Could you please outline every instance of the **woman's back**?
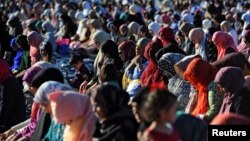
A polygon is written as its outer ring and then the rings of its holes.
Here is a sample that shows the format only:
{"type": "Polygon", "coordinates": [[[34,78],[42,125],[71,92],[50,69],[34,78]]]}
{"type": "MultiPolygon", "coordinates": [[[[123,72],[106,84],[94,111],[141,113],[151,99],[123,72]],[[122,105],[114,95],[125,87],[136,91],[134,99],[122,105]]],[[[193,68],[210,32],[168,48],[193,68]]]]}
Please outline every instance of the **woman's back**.
{"type": "Polygon", "coordinates": [[[4,132],[5,131],[11,127],[25,120],[25,101],[24,96],[22,92],[22,90],[19,86],[18,82],[17,81],[14,77],[11,77],[7,79],[0,85],[1,90],[0,95],[0,127],[0,132],[4,132]]]}

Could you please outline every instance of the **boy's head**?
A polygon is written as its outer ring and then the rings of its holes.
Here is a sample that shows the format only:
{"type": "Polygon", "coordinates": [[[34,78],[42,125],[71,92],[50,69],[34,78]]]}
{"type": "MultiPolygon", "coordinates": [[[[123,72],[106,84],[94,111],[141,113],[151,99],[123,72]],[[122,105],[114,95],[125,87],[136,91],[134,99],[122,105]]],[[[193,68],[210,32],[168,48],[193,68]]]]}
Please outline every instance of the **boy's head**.
{"type": "Polygon", "coordinates": [[[47,61],[50,62],[50,59],[51,61],[53,51],[52,50],[52,46],[50,42],[48,41],[44,41],[40,46],[40,53],[43,61],[47,61]]]}
{"type": "Polygon", "coordinates": [[[152,92],[150,92],[145,100],[142,110],[142,112],[145,118],[148,122],[158,121],[172,123],[175,121],[177,105],[177,97],[166,90],[159,90],[159,89],[152,92]]]}
{"type": "Polygon", "coordinates": [[[69,61],[69,64],[75,68],[75,70],[79,71],[81,66],[82,66],[82,58],[78,55],[72,55],[69,61]]]}

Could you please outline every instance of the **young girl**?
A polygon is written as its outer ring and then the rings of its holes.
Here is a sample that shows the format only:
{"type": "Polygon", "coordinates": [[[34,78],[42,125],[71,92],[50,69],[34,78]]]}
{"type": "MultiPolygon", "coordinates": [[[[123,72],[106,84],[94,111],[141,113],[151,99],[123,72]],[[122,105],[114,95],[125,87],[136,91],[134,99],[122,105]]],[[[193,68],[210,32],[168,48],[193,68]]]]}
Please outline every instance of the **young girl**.
{"type": "Polygon", "coordinates": [[[175,121],[177,104],[177,100],[176,96],[165,90],[155,90],[148,95],[144,103],[144,107],[142,108],[142,112],[145,119],[149,122],[151,122],[151,125],[145,131],[143,135],[143,141],[167,141],[165,140],[172,141],[178,141],[179,139],[179,134],[177,130],[172,127],[173,122],[175,121]]]}

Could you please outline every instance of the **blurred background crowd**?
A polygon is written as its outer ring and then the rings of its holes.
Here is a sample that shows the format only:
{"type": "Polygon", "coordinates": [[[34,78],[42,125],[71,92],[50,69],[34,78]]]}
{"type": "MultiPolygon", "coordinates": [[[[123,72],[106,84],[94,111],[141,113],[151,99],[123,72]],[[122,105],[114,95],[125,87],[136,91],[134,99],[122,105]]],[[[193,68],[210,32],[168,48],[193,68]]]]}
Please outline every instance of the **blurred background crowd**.
{"type": "Polygon", "coordinates": [[[103,0],[0,0],[0,141],[97,141],[207,141],[207,125],[250,125],[250,1],[246,0],[103,0]]]}

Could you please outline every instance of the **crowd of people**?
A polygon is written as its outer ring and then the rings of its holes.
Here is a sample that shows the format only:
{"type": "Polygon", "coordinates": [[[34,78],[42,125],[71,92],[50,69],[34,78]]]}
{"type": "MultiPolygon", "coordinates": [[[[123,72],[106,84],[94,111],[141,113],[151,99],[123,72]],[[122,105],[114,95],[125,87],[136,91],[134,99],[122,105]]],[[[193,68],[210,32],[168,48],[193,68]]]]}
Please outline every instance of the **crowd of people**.
{"type": "Polygon", "coordinates": [[[125,0],[6,0],[0,0],[0,141],[7,141],[103,141],[208,141],[208,125],[250,125],[250,2],[245,0],[125,0]],[[75,71],[74,77],[70,78],[65,75],[62,67],[75,71]],[[66,64],[60,64],[58,60],[67,58],[65,56],[70,56],[66,64]]]}

